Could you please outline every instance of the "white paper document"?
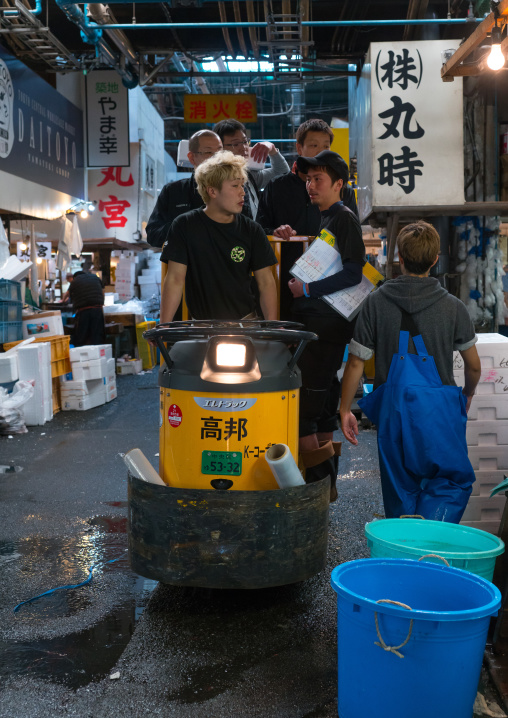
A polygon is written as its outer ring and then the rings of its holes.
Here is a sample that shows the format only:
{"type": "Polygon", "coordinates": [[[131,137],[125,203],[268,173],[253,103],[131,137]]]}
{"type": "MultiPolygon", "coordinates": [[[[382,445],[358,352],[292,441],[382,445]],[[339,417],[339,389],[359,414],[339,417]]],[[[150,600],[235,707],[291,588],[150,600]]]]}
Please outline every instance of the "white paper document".
{"type": "MultiPolygon", "coordinates": [[[[343,266],[340,255],[334,248],[335,237],[331,233],[324,231],[325,239],[318,237],[304,254],[297,261],[291,270],[291,274],[304,283],[312,282],[332,275],[342,270],[343,266]]],[[[357,285],[320,298],[325,301],[349,321],[357,314],[362,303],[382,277],[368,262],[364,267],[362,281],[357,285]]]]}

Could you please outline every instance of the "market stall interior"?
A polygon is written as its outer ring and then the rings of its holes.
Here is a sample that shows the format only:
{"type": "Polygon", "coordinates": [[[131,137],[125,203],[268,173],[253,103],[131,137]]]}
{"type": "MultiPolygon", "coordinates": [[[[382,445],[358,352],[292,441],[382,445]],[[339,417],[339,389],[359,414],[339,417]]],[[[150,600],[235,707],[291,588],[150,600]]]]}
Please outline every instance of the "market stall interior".
{"type": "MultiPolygon", "coordinates": [[[[338,684],[320,707],[305,704],[298,661],[292,661],[296,707],[287,705],[289,675],[280,676],[266,688],[274,703],[263,716],[330,715],[353,718],[359,709],[397,718],[438,714],[446,701],[449,718],[470,718],[483,657],[489,670],[489,685],[508,714],[508,579],[505,543],[508,538],[508,93],[508,0],[318,0],[112,0],[106,5],[58,0],[0,0],[0,442],[32,457],[27,448],[54,430],[75,443],[76,465],[90,463],[79,433],[84,425],[94,426],[93,451],[117,431],[124,405],[132,412],[121,420],[138,426],[133,405],[150,395],[155,423],[127,435],[116,451],[123,458],[113,493],[100,502],[121,514],[132,574],[160,582],[167,590],[193,588],[193,605],[208,605],[199,590],[246,593],[293,586],[284,601],[317,600],[312,590],[330,579],[329,559],[338,535],[351,543],[334,554],[354,561],[333,569],[331,582],[338,599],[338,684]],[[379,298],[405,283],[428,288],[450,300],[463,322],[443,351],[449,377],[438,376],[426,324],[406,316],[414,304],[411,292],[402,301],[400,335],[409,335],[389,352],[395,366],[414,365],[420,388],[432,373],[461,403],[457,434],[469,478],[463,515],[440,522],[414,515],[389,518],[388,503],[369,497],[365,538],[336,525],[346,481],[356,480],[358,506],[362,501],[364,447],[348,446],[343,464],[338,426],[378,440],[386,426],[361,409],[374,404],[396,371],[384,378],[379,337],[370,337],[379,298]],[[223,278],[221,299],[244,280],[249,313],[224,302],[226,317],[210,316],[208,272],[223,278]],[[431,227],[433,257],[418,260],[404,253],[404,232],[423,220],[431,227]],[[459,652],[468,685],[460,687],[463,673],[422,675],[419,664],[435,665],[459,652]],[[202,179],[222,148],[236,169],[202,179]],[[217,266],[194,269],[214,246],[217,266]],[[350,411],[339,413],[355,368],[350,411]],[[428,638],[431,623],[441,650],[432,658],[428,638]],[[464,626],[476,633],[469,650],[462,651],[464,626]],[[159,423],[158,453],[143,454],[142,445],[152,447],[159,423]],[[187,238],[182,214],[200,231],[187,238]],[[236,181],[234,209],[226,191],[236,181]],[[176,310],[170,282],[180,288],[176,310]],[[477,387],[466,391],[476,371],[477,387]]],[[[330,657],[320,665],[312,638],[305,649],[315,683],[330,692],[330,657]]],[[[432,491],[440,452],[422,442],[419,466],[429,449],[429,476],[414,478],[415,492],[432,491]]],[[[27,530],[35,545],[41,540],[32,512],[1,530],[27,530]]],[[[80,590],[91,582],[95,562],[86,581],[73,584],[62,566],[58,590],[80,590]]],[[[226,707],[230,684],[205,715],[240,714],[226,707]]],[[[76,469],[76,517],[89,491],[76,469]]],[[[242,596],[228,618],[242,639],[242,596]]],[[[1,475],[1,492],[21,465],[12,459],[1,475]]],[[[22,479],[5,494],[13,504],[25,493],[22,479]]],[[[53,593],[41,591],[16,603],[16,611],[53,593]]],[[[293,639],[290,622],[276,626],[286,647],[293,639]]],[[[39,453],[60,468],[60,446],[39,453]]],[[[395,438],[382,461],[401,455],[395,438]]],[[[185,714],[202,710],[191,694],[185,714]]],[[[327,611],[325,631],[335,631],[335,619],[327,611]]],[[[179,715],[180,698],[172,698],[171,715],[179,715]]],[[[90,704],[77,712],[103,715],[90,704]]],[[[311,604],[305,623],[320,610],[311,604]]],[[[375,478],[384,476],[373,458],[375,478]]]]}

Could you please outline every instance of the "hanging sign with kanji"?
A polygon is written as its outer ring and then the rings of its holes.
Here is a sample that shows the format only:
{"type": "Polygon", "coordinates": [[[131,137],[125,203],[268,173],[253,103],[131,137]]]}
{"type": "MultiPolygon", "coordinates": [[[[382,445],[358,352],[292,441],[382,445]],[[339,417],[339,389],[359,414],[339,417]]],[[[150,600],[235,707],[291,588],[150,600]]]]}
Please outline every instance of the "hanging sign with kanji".
{"type": "Polygon", "coordinates": [[[222,120],[232,118],[244,123],[255,123],[257,119],[257,106],[255,94],[208,94],[204,95],[186,94],[184,98],[184,118],[186,123],[216,123],[222,120]]]}
{"type": "Polygon", "coordinates": [[[89,72],[86,77],[86,112],[88,167],[126,167],[130,165],[129,146],[129,123],[128,90],[123,84],[118,74],[113,70],[89,72]]]}
{"type": "Polygon", "coordinates": [[[454,83],[443,83],[440,73],[443,51],[458,48],[459,41],[446,41],[372,43],[360,82],[350,95],[350,150],[357,155],[358,163],[359,206],[361,219],[365,218],[372,208],[414,206],[462,204],[464,199],[462,78],[455,78],[454,83]]]}

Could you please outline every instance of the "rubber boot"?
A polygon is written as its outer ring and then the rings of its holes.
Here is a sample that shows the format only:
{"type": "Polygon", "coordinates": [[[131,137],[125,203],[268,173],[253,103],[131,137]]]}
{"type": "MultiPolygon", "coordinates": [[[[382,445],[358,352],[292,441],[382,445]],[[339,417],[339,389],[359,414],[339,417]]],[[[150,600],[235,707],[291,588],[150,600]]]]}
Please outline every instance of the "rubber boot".
{"type": "MultiPolygon", "coordinates": [[[[334,455],[332,459],[334,467],[334,474],[332,477],[330,489],[330,502],[333,502],[337,499],[338,495],[336,487],[336,483],[338,474],[339,462],[339,457],[341,454],[341,442],[337,442],[331,441],[334,451],[334,455]]],[[[329,442],[321,441],[319,443],[320,449],[329,442]]]]}
{"type": "Polygon", "coordinates": [[[305,479],[306,483],[312,483],[329,477],[332,485],[336,481],[336,477],[334,463],[334,449],[332,441],[321,442],[319,449],[300,452],[300,457],[305,468],[305,479]]]}

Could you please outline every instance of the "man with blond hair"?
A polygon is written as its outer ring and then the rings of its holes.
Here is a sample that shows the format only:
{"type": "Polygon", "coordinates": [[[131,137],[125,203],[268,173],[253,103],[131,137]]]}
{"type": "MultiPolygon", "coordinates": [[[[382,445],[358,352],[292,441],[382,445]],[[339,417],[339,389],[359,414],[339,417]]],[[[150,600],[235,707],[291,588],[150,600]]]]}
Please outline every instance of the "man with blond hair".
{"type": "Polygon", "coordinates": [[[434,227],[422,220],[403,227],[397,239],[402,276],[387,282],[369,296],[362,307],[349,348],[349,356],[342,384],[342,398],[340,406],[341,427],[346,438],[354,445],[358,444],[358,426],[351,407],[366,361],[375,354],[375,391],[359,402],[362,409],[377,426],[379,461],[386,518],[397,518],[403,515],[420,515],[424,518],[459,523],[476,478],[468,458],[465,434],[467,413],[481,373],[480,363],[475,345],[477,337],[466,307],[459,299],[449,294],[429,272],[438,260],[440,238],[434,227]],[[465,380],[463,390],[455,385],[453,370],[453,351],[458,350],[464,360],[465,380]]]}
{"type": "MultiPolygon", "coordinates": [[[[193,171],[191,177],[166,184],[161,191],[148,222],[146,229],[148,243],[155,247],[162,247],[166,240],[169,229],[174,219],[181,214],[202,206],[203,201],[198,192],[193,171]]],[[[192,166],[196,168],[222,148],[221,140],[213,131],[205,129],[198,131],[192,135],[189,141],[189,151],[187,156],[192,166]]]]}
{"type": "Polygon", "coordinates": [[[261,307],[265,320],[277,319],[277,293],[271,266],[276,264],[276,258],[261,227],[242,213],[244,203],[247,160],[230,152],[220,152],[197,167],[195,174],[198,190],[205,206],[180,215],[172,224],[161,255],[161,261],[168,264],[162,295],[160,322],[172,321],[185,287],[186,300],[191,316],[196,319],[239,320],[243,318],[255,318],[255,301],[251,291],[251,276],[253,272],[259,290],[261,307]]]}

